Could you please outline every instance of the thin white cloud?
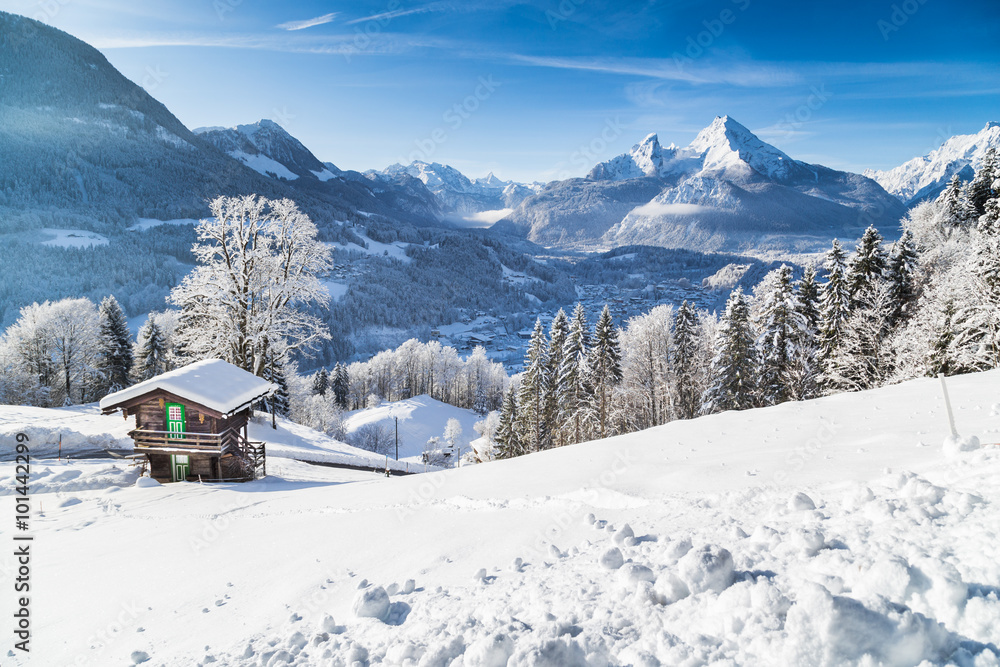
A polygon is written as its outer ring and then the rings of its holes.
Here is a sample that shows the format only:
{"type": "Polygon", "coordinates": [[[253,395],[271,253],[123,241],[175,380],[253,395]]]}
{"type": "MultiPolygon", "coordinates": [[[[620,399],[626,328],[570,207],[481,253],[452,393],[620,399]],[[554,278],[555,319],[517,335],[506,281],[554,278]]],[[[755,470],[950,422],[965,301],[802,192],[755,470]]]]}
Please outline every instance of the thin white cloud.
{"type": "Polygon", "coordinates": [[[309,19],[297,21],[291,21],[280,24],[275,27],[289,31],[295,31],[329,23],[336,19],[337,13],[329,13],[324,15],[309,19]]]}
{"type": "Polygon", "coordinates": [[[638,207],[632,210],[631,214],[647,217],[670,216],[680,216],[695,215],[712,211],[712,207],[687,203],[662,203],[654,200],[644,205],[638,207]]]}
{"type": "Polygon", "coordinates": [[[376,21],[383,23],[402,16],[430,12],[436,9],[431,6],[394,10],[368,16],[348,21],[346,25],[351,25],[371,21],[376,21]]]}

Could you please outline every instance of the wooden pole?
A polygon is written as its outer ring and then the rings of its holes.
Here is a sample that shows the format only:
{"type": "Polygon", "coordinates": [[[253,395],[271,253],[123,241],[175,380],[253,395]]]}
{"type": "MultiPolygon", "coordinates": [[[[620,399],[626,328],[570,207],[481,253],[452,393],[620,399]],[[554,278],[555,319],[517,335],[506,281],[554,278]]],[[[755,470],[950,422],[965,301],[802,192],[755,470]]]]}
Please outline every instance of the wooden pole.
{"type": "Polygon", "coordinates": [[[955,423],[954,417],[945,379],[945,375],[939,372],[938,376],[941,382],[941,383],[951,434],[955,438],[959,438],[955,423]]]}

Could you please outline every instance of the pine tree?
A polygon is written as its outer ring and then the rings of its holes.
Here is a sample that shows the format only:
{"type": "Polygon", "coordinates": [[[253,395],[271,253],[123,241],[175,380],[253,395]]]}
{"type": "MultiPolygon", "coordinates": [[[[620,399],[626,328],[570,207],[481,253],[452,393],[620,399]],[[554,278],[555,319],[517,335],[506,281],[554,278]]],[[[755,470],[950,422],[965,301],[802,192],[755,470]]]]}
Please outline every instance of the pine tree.
{"type": "Polygon", "coordinates": [[[911,232],[906,230],[898,241],[893,244],[889,256],[886,272],[886,279],[889,285],[892,309],[889,323],[893,326],[898,326],[909,314],[916,297],[914,279],[914,273],[917,259],[917,255],[911,232]]]}
{"type": "Polygon", "coordinates": [[[581,303],[578,303],[570,323],[569,332],[564,346],[562,366],[557,379],[562,401],[560,412],[571,443],[576,443],[587,439],[589,428],[588,408],[592,391],[590,384],[590,372],[588,360],[588,351],[590,347],[590,339],[585,310],[581,303]]]}
{"type": "Polygon", "coordinates": [[[711,366],[711,383],[704,396],[702,411],[706,414],[728,410],[740,410],[754,407],[756,391],[755,377],[758,371],[748,305],[741,287],[731,293],[727,302],[726,309],[720,323],[715,344],[715,354],[711,366]]]}
{"type": "Polygon", "coordinates": [[[816,279],[816,271],[814,265],[808,263],[804,269],[802,278],[795,285],[797,300],[797,309],[809,330],[818,336],[821,321],[820,312],[820,289],[816,279]]]}
{"type": "Polygon", "coordinates": [[[795,400],[803,400],[815,397],[818,393],[818,382],[820,347],[820,330],[822,319],[819,309],[820,299],[819,290],[813,265],[809,264],[804,269],[803,277],[796,283],[795,310],[799,317],[800,327],[795,336],[796,362],[790,386],[790,397],[795,400]]]}
{"type": "Polygon", "coordinates": [[[497,445],[497,458],[512,458],[526,453],[523,448],[519,437],[517,425],[518,418],[515,394],[514,390],[509,390],[504,393],[501,405],[500,417],[496,432],[495,438],[497,445]]]}
{"type": "Polygon", "coordinates": [[[548,365],[548,348],[544,329],[539,318],[536,322],[525,358],[525,370],[522,376],[517,401],[519,438],[527,451],[537,451],[547,448],[550,443],[548,425],[545,420],[545,409],[549,390],[548,365]]]}
{"type": "Polygon", "coordinates": [[[974,215],[974,209],[968,199],[966,190],[960,177],[956,172],[943,192],[940,194],[937,201],[941,206],[941,214],[946,228],[955,228],[965,226],[974,215]]]}
{"type": "Polygon", "coordinates": [[[162,374],[166,369],[166,362],[167,350],[165,338],[161,329],[157,323],[154,315],[150,313],[146,322],[140,327],[137,337],[136,346],[135,363],[133,367],[133,373],[136,381],[140,382],[162,374]]]}
{"type": "Polygon", "coordinates": [[[883,238],[873,226],[869,226],[864,233],[850,262],[847,274],[847,282],[851,307],[853,309],[870,305],[874,291],[883,279],[887,264],[887,257],[882,244],[883,238]]]}
{"type": "Polygon", "coordinates": [[[792,397],[791,387],[798,376],[799,353],[797,346],[802,339],[806,324],[796,309],[796,300],[792,284],[792,270],[786,264],[766,276],[757,289],[754,306],[757,313],[757,328],[760,333],[757,339],[757,346],[760,362],[760,377],[758,385],[759,404],[764,405],[774,405],[785,401],[792,397]]]}
{"type": "Polygon", "coordinates": [[[560,309],[554,317],[550,328],[549,339],[549,352],[547,374],[549,381],[549,388],[545,409],[545,419],[553,441],[553,446],[561,446],[566,444],[565,437],[565,431],[558,426],[562,423],[561,406],[564,402],[563,397],[563,388],[559,381],[560,370],[563,365],[566,342],[569,335],[569,320],[564,310],[560,309]]]}
{"type": "Polygon", "coordinates": [[[339,363],[335,365],[331,386],[333,391],[335,403],[343,409],[347,409],[348,405],[349,383],[349,379],[346,365],[339,363]]]}
{"type": "Polygon", "coordinates": [[[288,418],[290,410],[290,398],[286,372],[284,355],[273,351],[268,354],[262,370],[262,378],[279,386],[278,390],[271,396],[265,399],[266,411],[271,412],[272,416],[279,415],[288,418]]]}
{"type": "Polygon", "coordinates": [[[674,320],[673,347],[670,357],[675,395],[674,408],[678,419],[691,419],[697,416],[701,403],[701,396],[697,389],[696,377],[698,370],[696,366],[698,362],[698,317],[696,309],[685,299],[676,312],[674,320]]]}
{"type": "Polygon", "coordinates": [[[955,372],[955,364],[951,357],[951,347],[954,336],[953,322],[955,314],[954,302],[950,299],[944,304],[940,319],[937,325],[937,333],[928,365],[928,375],[935,376],[940,374],[951,375],[955,372]]]}
{"type": "Polygon", "coordinates": [[[133,363],[133,354],[131,336],[125,315],[114,296],[109,296],[102,300],[99,309],[99,353],[97,367],[99,374],[97,393],[102,396],[108,393],[124,388],[130,384],[129,377],[133,363]]]}
{"type": "Polygon", "coordinates": [[[850,302],[846,276],[846,256],[838,240],[834,240],[831,250],[828,252],[824,266],[827,273],[827,280],[822,287],[820,298],[819,363],[821,368],[839,346],[844,324],[850,313],[850,302]]]}
{"type": "Polygon", "coordinates": [[[326,368],[322,368],[314,374],[311,389],[311,394],[316,395],[325,396],[329,386],[329,375],[326,368]]]}
{"type": "Polygon", "coordinates": [[[609,307],[605,305],[595,327],[594,344],[590,353],[590,366],[593,377],[594,397],[599,429],[599,438],[607,437],[612,390],[622,381],[621,354],[617,331],[610,313],[609,307]]]}
{"type": "Polygon", "coordinates": [[[1000,191],[994,189],[994,185],[1000,177],[1000,165],[998,165],[998,156],[994,147],[989,147],[985,153],[981,164],[974,177],[966,187],[964,192],[968,205],[970,217],[976,220],[986,212],[986,203],[1000,195],[1000,191]]]}
{"type": "Polygon", "coordinates": [[[888,283],[878,281],[865,306],[854,310],[846,322],[839,346],[828,360],[823,372],[824,387],[834,391],[855,391],[878,387],[885,383],[894,368],[889,344],[890,322],[893,307],[888,283]]]}

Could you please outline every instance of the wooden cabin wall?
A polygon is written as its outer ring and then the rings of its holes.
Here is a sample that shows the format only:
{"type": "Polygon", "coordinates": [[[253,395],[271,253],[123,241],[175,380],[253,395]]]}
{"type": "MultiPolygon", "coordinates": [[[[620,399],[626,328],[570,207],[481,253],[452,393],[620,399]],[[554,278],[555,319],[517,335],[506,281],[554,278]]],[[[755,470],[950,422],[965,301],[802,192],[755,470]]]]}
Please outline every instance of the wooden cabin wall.
{"type": "MultiPolygon", "coordinates": [[[[136,424],[139,429],[158,431],[167,431],[165,404],[175,401],[164,399],[164,407],[160,406],[160,397],[156,397],[131,409],[136,416],[136,424]]],[[[185,406],[185,427],[187,432],[194,433],[219,433],[226,428],[231,420],[217,419],[213,416],[202,412],[197,405],[177,401],[185,406]],[[204,422],[199,418],[204,413],[204,422]]]]}
{"type": "Polygon", "coordinates": [[[147,454],[150,466],[150,476],[158,481],[165,482],[170,482],[172,475],[170,467],[170,459],[169,455],[163,455],[147,454]]]}

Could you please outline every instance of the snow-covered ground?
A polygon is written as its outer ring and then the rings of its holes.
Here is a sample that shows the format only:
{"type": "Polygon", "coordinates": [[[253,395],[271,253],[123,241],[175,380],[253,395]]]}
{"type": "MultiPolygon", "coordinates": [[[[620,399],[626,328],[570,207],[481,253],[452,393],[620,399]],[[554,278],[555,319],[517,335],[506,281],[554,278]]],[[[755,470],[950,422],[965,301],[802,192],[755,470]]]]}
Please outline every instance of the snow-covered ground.
{"type": "Polygon", "coordinates": [[[392,257],[408,264],[413,259],[406,255],[405,250],[409,244],[401,242],[387,244],[376,241],[363,234],[358,233],[358,236],[364,240],[368,248],[352,243],[347,244],[334,242],[327,244],[335,249],[350,250],[373,255],[392,257]]]}
{"type": "Polygon", "coordinates": [[[107,245],[110,241],[104,236],[95,232],[76,229],[66,229],[44,228],[39,230],[44,240],[40,240],[42,245],[70,248],[84,248],[99,245],[107,245]]]}
{"type": "MultiPolygon", "coordinates": [[[[705,665],[997,665],[1000,640],[1000,448],[987,444],[1000,442],[1000,371],[949,379],[959,432],[986,444],[948,457],[941,448],[948,432],[939,382],[927,379],[867,392],[668,424],[648,431],[458,470],[389,479],[283,461],[268,479],[242,485],[180,484],[124,488],[125,478],[104,489],[57,491],[51,479],[82,464],[34,464],[49,486],[33,495],[32,659],[0,647],[4,665],[118,665],[145,660],[154,665],[705,665]]],[[[79,476],[115,478],[115,471],[79,468],[79,476]]],[[[0,595],[0,613],[11,618],[13,595],[0,595]]],[[[13,561],[6,548],[0,566],[11,572],[13,561]]]]}
{"type": "Polygon", "coordinates": [[[369,424],[378,424],[394,434],[398,417],[400,461],[421,462],[425,444],[431,437],[441,438],[441,447],[445,444],[444,435],[445,427],[449,419],[457,419],[461,426],[461,433],[455,443],[460,445],[464,453],[468,452],[470,441],[479,437],[472,426],[483,418],[472,411],[452,406],[425,395],[403,400],[384,403],[378,407],[350,412],[345,416],[345,430],[350,434],[369,424]]]}

